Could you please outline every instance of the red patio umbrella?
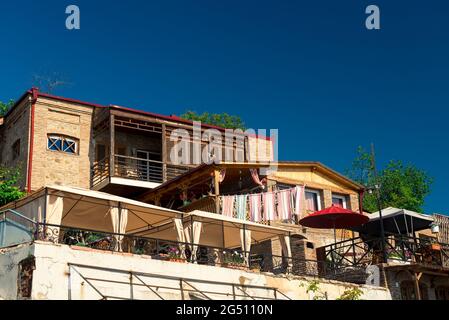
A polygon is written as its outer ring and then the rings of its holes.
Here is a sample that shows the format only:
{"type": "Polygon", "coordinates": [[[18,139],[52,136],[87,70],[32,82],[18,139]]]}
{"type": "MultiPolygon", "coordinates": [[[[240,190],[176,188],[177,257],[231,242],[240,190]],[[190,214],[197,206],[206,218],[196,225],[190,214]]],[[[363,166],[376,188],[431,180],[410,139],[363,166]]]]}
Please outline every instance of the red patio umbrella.
{"type": "Polygon", "coordinates": [[[335,205],[332,205],[331,207],[315,212],[305,217],[299,221],[300,224],[306,227],[326,229],[334,229],[334,237],[336,243],[336,229],[343,229],[352,227],[362,225],[369,221],[369,217],[360,213],[355,212],[335,205]]]}

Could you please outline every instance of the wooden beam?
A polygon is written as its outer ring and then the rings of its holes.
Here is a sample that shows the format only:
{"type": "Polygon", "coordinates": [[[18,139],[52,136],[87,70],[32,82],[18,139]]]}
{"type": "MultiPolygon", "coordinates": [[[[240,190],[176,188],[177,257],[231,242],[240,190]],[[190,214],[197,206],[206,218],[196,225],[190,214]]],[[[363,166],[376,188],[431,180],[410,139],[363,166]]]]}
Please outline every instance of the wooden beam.
{"type": "Polygon", "coordinates": [[[219,188],[220,180],[220,170],[218,169],[214,169],[214,191],[215,197],[216,213],[219,213],[220,211],[220,197],[219,199],[220,191],[220,186],[219,188]]]}
{"type": "Polygon", "coordinates": [[[409,270],[407,270],[411,275],[413,279],[414,285],[415,296],[417,300],[421,300],[421,294],[419,286],[419,278],[417,273],[409,270]]]}
{"type": "Polygon", "coordinates": [[[166,135],[166,124],[162,124],[162,132],[161,136],[162,140],[162,151],[163,173],[163,182],[166,182],[167,180],[167,165],[168,159],[166,135]]]}
{"type": "Polygon", "coordinates": [[[174,190],[182,188],[179,185],[185,185],[189,186],[194,181],[203,177],[210,177],[211,172],[212,172],[210,167],[205,167],[204,170],[200,170],[182,178],[174,182],[168,184],[159,190],[153,191],[149,191],[143,194],[138,200],[144,202],[148,200],[150,194],[153,198],[155,194],[162,196],[174,190]]]}
{"type": "Polygon", "coordinates": [[[110,166],[110,177],[113,177],[115,174],[115,115],[111,113],[110,116],[109,127],[110,125],[110,166]]]}
{"type": "Polygon", "coordinates": [[[331,186],[308,181],[301,181],[299,180],[282,177],[280,177],[270,176],[269,179],[277,182],[282,183],[296,185],[304,185],[304,183],[307,187],[319,189],[323,189],[329,190],[333,192],[346,194],[351,195],[357,195],[358,197],[358,193],[351,189],[338,188],[331,186]]]}

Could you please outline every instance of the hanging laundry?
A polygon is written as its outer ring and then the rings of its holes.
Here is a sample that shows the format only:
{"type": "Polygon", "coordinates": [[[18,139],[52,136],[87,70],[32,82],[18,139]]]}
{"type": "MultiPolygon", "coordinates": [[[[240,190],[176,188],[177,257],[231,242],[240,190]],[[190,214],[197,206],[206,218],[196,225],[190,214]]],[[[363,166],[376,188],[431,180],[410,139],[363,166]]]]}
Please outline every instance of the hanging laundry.
{"type": "Polygon", "coordinates": [[[291,220],[292,218],[291,196],[292,192],[291,193],[291,189],[286,190],[278,191],[276,195],[277,199],[277,208],[278,218],[282,220],[291,220]]]}
{"type": "Polygon", "coordinates": [[[275,220],[276,219],[275,214],[275,194],[272,192],[267,192],[262,194],[263,199],[264,215],[264,220],[269,221],[275,220]]]}
{"type": "Polygon", "coordinates": [[[222,205],[222,215],[229,217],[233,217],[234,208],[235,196],[223,196],[221,197],[222,205]]]}
{"type": "Polygon", "coordinates": [[[248,195],[237,195],[236,198],[236,208],[237,218],[242,220],[246,220],[247,206],[248,195]]]}
{"type": "Polygon", "coordinates": [[[296,186],[293,191],[292,194],[294,194],[294,212],[296,216],[300,217],[302,212],[302,205],[304,197],[305,191],[305,187],[303,186],[296,186]]]}
{"type": "Polygon", "coordinates": [[[262,209],[262,202],[261,195],[260,193],[258,194],[250,194],[249,197],[250,213],[251,221],[254,222],[260,222],[262,219],[261,211],[262,209]]]}
{"type": "Polygon", "coordinates": [[[251,176],[254,182],[259,185],[259,186],[264,187],[264,185],[262,181],[260,179],[258,174],[258,170],[256,169],[249,169],[251,174],[251,176]]]}

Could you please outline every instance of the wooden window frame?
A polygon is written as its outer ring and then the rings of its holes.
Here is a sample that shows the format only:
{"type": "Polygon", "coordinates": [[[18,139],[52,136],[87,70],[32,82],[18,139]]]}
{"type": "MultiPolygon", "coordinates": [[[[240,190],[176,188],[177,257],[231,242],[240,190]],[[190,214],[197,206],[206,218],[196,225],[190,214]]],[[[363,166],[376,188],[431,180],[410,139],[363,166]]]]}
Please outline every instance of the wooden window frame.
{"type": "Polygon", "coordinates": [[[47,150],[54,152],[58,152],[70,155],[79,155],[79,139],[72,137],[64,135],[56,134],[47,134],[47,150]],[[52,148],[55,147],[55,149],[52,148]]]}

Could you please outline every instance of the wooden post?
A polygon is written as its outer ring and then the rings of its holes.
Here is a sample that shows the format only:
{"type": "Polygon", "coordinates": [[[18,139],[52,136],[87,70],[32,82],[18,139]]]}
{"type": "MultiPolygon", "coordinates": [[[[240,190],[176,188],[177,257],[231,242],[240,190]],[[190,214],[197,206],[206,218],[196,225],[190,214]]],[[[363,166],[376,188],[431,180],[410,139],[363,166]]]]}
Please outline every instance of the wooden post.
{"type": "Polygon", "coordinates": [[[216,169],[214,169],[214,191],[215,197],[216,213],[218,214],[220,211],[220,201],[219,197],[220,193],[219,186],[220,174],[220,170],[216,169]]]}
{"type": "Polygon", "coordinates": [[[112,114],[110,114],[110,151],[110,171],[109,173],[112,178],[115,174],[115,116],[112,114]]]}
{"type": "Polygon", "coordinates": [[[163,182],[166,182],[167,180],[167,165],[168,155],[167,151],[166,134],[166,125],[164,124],[162,124],[162,168],[162,172],[163,182]]]}
{"type": "Polygon", "coordinates": [[[154,204],[157,206],[161,206],[161,200],[160,202],[161,198],[161,197],[160,195],[156,195],[154,199],[154,204]]]}
{"type": "Polygon", "coordinates": [[[415,295],[417,300],[421,300],[421,294],[419,286],[419,280],[422,274],[423,273],[418,274],[415,272],[413,272],[414,283],[415,295]]]}

